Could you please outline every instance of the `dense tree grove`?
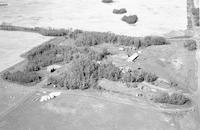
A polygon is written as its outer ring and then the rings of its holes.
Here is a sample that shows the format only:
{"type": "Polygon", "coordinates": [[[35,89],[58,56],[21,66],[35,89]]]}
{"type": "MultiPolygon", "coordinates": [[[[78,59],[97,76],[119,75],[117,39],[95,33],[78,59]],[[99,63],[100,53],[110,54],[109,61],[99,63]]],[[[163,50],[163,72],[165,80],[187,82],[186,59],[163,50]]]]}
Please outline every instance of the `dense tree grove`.
{"type": "Polygon", "coordinates": [[[9,72],[6,72],[2,75],[3,79],[10,81],[17,82],[23,84],[33,83],[37,83],[41,81],[42,77],[37,73],[33,72],[15,71],[17,72],[11,72],[13,73],[9,72]]]}
{"type": "Polygon", "coordinates": [[[103,64],[98,64],[95,60],[91,60],[88,56],[84,56],[74,61],[73,62],[73,67],[68,70],[70,71],[65,72],[64,76],[53,77],[49,78],[48,82],[60,87],[65,87],[68,89],[83,89],[92,88],[96,87],[98,80],[102,79],[103,78],[113,81],[117,81],[130,82],[134,83],[135,82],[141,82],[145,81],[150,82],[154,82],[157,78],[158,77],[154,74],[149,73],[141,70],[136,70],[125,73],[121,73],[123,72],[117,67],[111,63],[103,64]]]}
{"type": "Polygon", "coordinates": [[[127,10],[124,8],[120,8],[122,9],[113,9],[113,13],[116,14],[122,14],[127,13],[127,10]]]}
{"type": "Polygon", "coordinates": [[[186,48],[190,51],[196,50],[197,48],[197,44],[195,40],[187,40],[186,42],[185,40],[184,47],[186,48]]]}
{"type": "Polygon", "coordinates": [[[29,71],[37,71],[44,67],[57,63],[63,62],[69,62],[75,59],[77,59],[81,56],[84,55],[88,56],[89,59],[98,61],[101,60],[110,54],[107,50],[107,49],[102,50],[104,51],[98,52],[86,47],[81,48],[69,46],[64,46],[49,44],[44,44],[46,45],[42,45],[36,48],[31,51],[29,51],[27,55],[28,63],[26,67],[26,70],[29,71]]]}

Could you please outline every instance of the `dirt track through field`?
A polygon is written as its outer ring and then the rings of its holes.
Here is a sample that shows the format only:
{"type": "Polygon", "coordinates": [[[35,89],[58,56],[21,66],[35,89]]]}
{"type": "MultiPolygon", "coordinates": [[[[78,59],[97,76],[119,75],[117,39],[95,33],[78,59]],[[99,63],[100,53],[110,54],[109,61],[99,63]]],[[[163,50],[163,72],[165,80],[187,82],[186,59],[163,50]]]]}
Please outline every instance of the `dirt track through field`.
{"type": "Polygon", "coordinates": [[[35,96],[35,91],[32,91],[32,92],[24,97],[20,100],[15,103],[15,104],[8,108],[4,111],[0,113],[0,119],[1,119],[7,115],[9,113],[21,105],[23,105],[23,103],[33,96],[34,94],[35,96]]]}

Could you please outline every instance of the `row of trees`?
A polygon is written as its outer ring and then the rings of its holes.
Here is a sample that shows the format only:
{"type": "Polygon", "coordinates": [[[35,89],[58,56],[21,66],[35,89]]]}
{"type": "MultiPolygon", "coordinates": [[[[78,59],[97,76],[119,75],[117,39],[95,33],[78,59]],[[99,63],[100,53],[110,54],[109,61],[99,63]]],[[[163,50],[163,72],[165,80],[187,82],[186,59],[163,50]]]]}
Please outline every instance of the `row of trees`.
{"type": "MultiPolygon", "coordinates": [[[[124,45],[134,45],[138,48],[141,47],[145,47],[153,45],[160,45],[169,44],[169,43],[165,38],[157,36],[137,37],[133,37],[121,35],[117,35],[113,33],[103,32],[91,32],[79,30],[65,29],[59,29],[47,28],[49,29],[39,27],[31,28],[15,26],[8,24],[4,23],[0,25],[0,30],[20,31],[23,31],[36,32],[46,36],[63,36],[71,38],[75,40],[75,44],[79,46],[90,46],[97,45],[103,43],[114,43],[112,44],[118,43],[124,45]]],[[[123,18],[126,22],[126,18],[129,22],[129,20],[134,19],[134,21],[138,18],[135,16],[127,16],[123,18]]]]}
{"type": "Polygon", "coordinates": [[[120,35],[116,35],[112,33],[108,33],[94,32],[86,32],[79,34],[79,35],[75,41],[75,44],[78,46],[91,46],[98,45],[104,43],[111,43],[115,44],[117,43],[123,45],[130,46],[128,45],[133,45],[137,48],[150,46],[153,45],[162,45],[169,44],[169,43],[165,38],[158,36],[147,36],[143,38],[135,37],[126,36],[120,35]]]}
{"type": "Polygon", "coordinates": [[[167,93],[163,93],[153,98],[152,100],[157,103],[162,103],[176,105],[183,105],[187,103],[190,103],[190,99],[183,95],[184,94],[178,93],[174,93],[170,95],[167,93]]]}
{"type": "Polygon", "coordinates": [[[35,32],[45,36],[69,36],[69,37],[77,35],[80,33],[84,32],[83,31],[78,29],[74,30],[70,29],[62,29],[46,28],[36,27],[32,28],[26,27],[14,26],[10,24],[6,23],[2,23],[0,26],[0,30],[15,31],[20,31],[31,32],[35,32]]]}
{"type": "Polygon", "coordinates": [[[18,71],[14,72],[5,72],[2,76],[2,78],[9,81],[16,82],[22,84],[37,83],[41,81],[42,79],[42,78],[38,73],[34,72],[33,72],[18,71]]]}

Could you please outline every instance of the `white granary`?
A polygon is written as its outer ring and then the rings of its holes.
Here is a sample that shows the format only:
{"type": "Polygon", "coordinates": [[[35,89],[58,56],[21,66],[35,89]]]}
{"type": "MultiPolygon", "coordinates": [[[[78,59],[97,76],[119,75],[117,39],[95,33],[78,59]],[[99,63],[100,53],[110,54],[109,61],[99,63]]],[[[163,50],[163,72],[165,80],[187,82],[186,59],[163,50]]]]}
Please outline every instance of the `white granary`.
{"type": "Polygon", "coordinates": [[[47,96],[47,100],[50,100],[51,98],[48,94],[47,96]]]}
{"type": "Polygon", "coordinates": [[[49,96],[51,99],[55,97],[54,95],[50,93],[49,96]]]}
{"type": "Polygon", "coordinates": [[[60,92],[53,92],[49,93],[49,96],[52,97],[56,97],[60,95],[62,93],[60,92]]]}
{"type": "Polygon", "coordinates": [[[56,97],[60,95],[62,93],[60,92],[52,92],[47,95],[45,95],[40,98],[40,102],[46,101],[56,97]]]}
{"type": "Polygon", "coordinates": [[[119,51],[124,51],[124,49],[125,48],[121,47],[120,46],[119,51]]]}
{"type": "Polygon", "coordinates": [[[139,56],[138,53],[135,53],[129,57],[127,61],[130,62],[132,62],[139,56]]]}
{"type": "Polygon", "coordinates": [[[49,96],[45,95],[41,97],[40,102],[47,101],[48,99],[48,97],[49,96]]]}

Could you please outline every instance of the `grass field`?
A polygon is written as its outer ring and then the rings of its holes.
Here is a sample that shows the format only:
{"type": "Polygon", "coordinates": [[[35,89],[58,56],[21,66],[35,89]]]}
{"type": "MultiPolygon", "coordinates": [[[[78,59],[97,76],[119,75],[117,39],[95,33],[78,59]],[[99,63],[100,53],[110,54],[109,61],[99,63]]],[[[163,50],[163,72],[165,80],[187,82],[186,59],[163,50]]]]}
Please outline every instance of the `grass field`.
{"type": "Polygon", "coordinates": [[[142,106],[137,104],[140,102],[133,102],[129,99],[126,99],[113,96],[115,95],[104,94],[100,96],[94,94],[92,95],[86,92],[69,92],[64,93],[59,97],[50,101],[42,103],[35,101],[39,94],[42,95],[42,92],[37,92],[33,95],[28,98],[15,109],[0,119],[0,128],[5,130],[9,130],[13,129],[20,130],[34,129],[41,130],[46,129],[50,130],[61,129],[107,129],[105,130],[114,129],[125,129],[129,130],[134,129],[140,130],[145,129],[162,129],[175,130],[179,128],[183,130],[192,129],[196,128],[195,124],[190,123],[186,125],[184,124],[187,120],[194,121],[191,117],[191,113],[184,117],[178,119],[178,117],[174,116],[170,116],[170,114],[165,114],[161,112],[156,111],[149,106],[144,105],[142,106]]]}

